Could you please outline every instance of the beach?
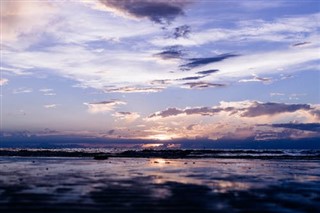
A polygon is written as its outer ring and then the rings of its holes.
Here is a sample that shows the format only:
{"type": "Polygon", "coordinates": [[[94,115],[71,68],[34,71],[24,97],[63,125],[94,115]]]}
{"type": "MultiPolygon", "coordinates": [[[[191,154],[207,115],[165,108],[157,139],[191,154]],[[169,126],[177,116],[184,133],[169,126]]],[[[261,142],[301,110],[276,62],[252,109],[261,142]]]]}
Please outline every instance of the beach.
{"type": "Polygon", "coordinates": [[[111,157],[105,160],[97,160],[87,157],[11,157],[1,156],[0,161],[0,212],[130,212],[316,212],[320,207],[320,160],[290,159],[248,159],[234,158],[230,159],[216,158],[175,159],[165,158],[115,158],[111,157]]]}

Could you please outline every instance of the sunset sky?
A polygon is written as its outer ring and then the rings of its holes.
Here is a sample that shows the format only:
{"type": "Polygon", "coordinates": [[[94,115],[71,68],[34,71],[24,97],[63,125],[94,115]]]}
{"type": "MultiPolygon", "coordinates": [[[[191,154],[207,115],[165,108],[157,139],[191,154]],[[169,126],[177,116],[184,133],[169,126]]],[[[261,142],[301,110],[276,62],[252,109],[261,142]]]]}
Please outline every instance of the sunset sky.
{"type": "Polygon", "coordinates": [[[243,140],[249,138],[255,141],[268,141],[284,139],[320,138],[320,74],[319,70],[320,42],[319,34],[320,22],[320,5],[318,0],[276,0],[272,1],[256,0],[231,1],[227,0],[57,0],[49,1],[1,0],[1,140],[5,141],[15,137],[69,137],[98,138],[106,143],[112,139],[139,139],[163,141],[177,139],[197,140],[202,139],[215,141],[224,139],[243,140]]]}

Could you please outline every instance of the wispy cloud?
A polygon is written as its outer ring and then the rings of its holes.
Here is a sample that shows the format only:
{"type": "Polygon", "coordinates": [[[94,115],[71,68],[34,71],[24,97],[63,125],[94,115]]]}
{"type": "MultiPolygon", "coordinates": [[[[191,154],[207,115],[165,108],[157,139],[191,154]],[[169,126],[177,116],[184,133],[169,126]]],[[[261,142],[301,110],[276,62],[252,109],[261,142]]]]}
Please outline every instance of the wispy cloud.
{"type": "Polygon", "coordinates": [[[122,120],[128,123],[130,123],[134,121],[140,117],[140,115],[136,112],[117,112],[112,115],[112,116],[116,118],[117,119],[122,120]]]}
{"type": "Polygon", "coordinates": [[[200,81],[196,82],[191,82],[185,83],[181,86],[186,87],[192,89],[203,89],[207,88],[222,87],[226,86],[226,84],[217,83],[213,83],[207,82],[200,81]]]}
{"type": "Polygon", "coordinates": [[[194,58],[188,59],[189,63],[184,64],[180,67],[184,70],[188,70],[196,67],[203,66],[209,64],[214,63],[225,60],[225,59],[238,56],[239,55],[234,54],[226,53],[228,54],[224,54],[212,57],[204,58],[194,58]]]}
{"type": "Polygon", "coordinates": [[[21,87],[22,88],[18,88],[13,90],[13,94],[29,93],[33,92],[33,89],[29,88],[21,87]]]}
{"type": "Polygon", "coordinates": [[[267,77],[258,77],[257,75],[253,75],[253,78],[246,79],[242,79],[238,81],[242,83],[252,82],[256,82],[271,83],[272,81],[272,79],[267,77]]]}
{"type": "Polygon", "coordinates": [[[298,42],[300,43],[296,43],[291,46],[295,47],[298,47],[308,45],[312,43],[310,42],[298,42]]]}
{"type": "Polygon", "coordinates": [[[185,77],[180,79],[176,79],[180,81],[184,81],[197,80],[205,77],[207,76],[188,76],[190,77],[185,77]]]}
{"type": "MultiPolygon", "coordinates": [[[[1,31],[3,45],[5,46],[9,43],[6,42],[15,42],[18,38],[23,42],[28,43],[30,42],[25,40],[26,35],[34,32],[46,26],[56,11],[53,5],[46,1],[2,1],[1,4],[2,10],[1,15],[2,33],[1,31]],[[23,33],[25,37],[18,37],[23,33]]],[[[32,36],[35,37],[35,35],[32,36]]]]}
{"type": "Polygon", "coordinates": [[[42,88],[44,89],[39,89],[39,91],[45,93],[52,92],[55,90],[47,88],[42,88]]]}
{"type": "Polygon", "coordinates": [[[319,19],[319,13],[306,15],[281,18],[269,21],[265,21],[260,19],[256,20],[237,21],[237,27],[233,28],[203,28],[205,30],[195,31],[186,38],[174,39],[176,38],[157,38],[152,41],[155,45],[163,46],[174,45],[194,46],[203,45],[212,42],[231,41],[229,40],[247,43],[261,41],[293,43],[303,38],[306,39],[315,37],[318,27],[317,23],[319,19]],[[302,37],[301,32],[305,33],[304,37],[302,37]]]}
{"type": "Polygon", "coordinates": [[[273,96],[271,97],[276,96],[284,96],[285,94],[284,93],[274,92],[269,94],[271,95],[269,96],[273,96]]]}
{"type": "Polygon", "coordinates": [[[58,107],[57,106],[57,104],[49,104],[42,106],[47,109],[50,109],[58,107]]]}
{"type": "Polygon", "coordinates": [[[0,78],[0,86],[4,86],[4,85],[8,84],[9,80],[5,78],[0,78]]]}
{"type": "Polygon", "coordinates": [[[197,74],[205,75],[209,75],[215,73],[219,71],[218,69],[209,69],[211,70],[198,71],[197,74]]]}
{"type": "Polygon", "coordinates": [[[170,47],[166,47],[162,52],[154,54],[154,56],[158,57],[164,60],[175,59],[180,59],[185,55],[184,51],[181,46],[168,46],[170,47]]]}
{"type": "Polygon", "coordinates": [[[162,91],[165,88],[163,87],[133,87],[127,86],[129,87],[110,88],[107,88],[103,90],[107,93],[150,93],[162,91]]]}
{"type": "Polygon", "coordinates": [[[97,113],[101,113],[108,112],[112,111],[120,105],[126,105],[127,103],[123,101],[117,100],[109,100],[111,101],[106,101],[90,103],[84,103],[84,105],[88,106],[88,112],[95,114],[97,113]]]}
{"type": "Polygon", "coordinates": [[[39,89],[39,92],[43,93],[43,95],[48,96],[54,96],[57,94],[53,92],[55,91],[53,89],[43,88],[44,89],[39,89]]]}
{"type": "Polygon", "coordinates": [[[7,73],[17,75],[28,75],[33,74],[25,70],[29,68],[28,67],[24,67],[23,69],[23,67],[19,68],[5,67],[1,66],[0,69],[1,72],[3,73],[7,73]]]}

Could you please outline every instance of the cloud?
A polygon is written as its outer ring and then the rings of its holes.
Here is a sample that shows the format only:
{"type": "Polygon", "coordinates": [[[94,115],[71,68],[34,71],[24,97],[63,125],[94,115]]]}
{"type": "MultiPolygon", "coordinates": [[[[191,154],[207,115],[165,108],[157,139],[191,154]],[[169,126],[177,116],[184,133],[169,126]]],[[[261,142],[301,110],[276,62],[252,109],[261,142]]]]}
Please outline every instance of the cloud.
{"type": "Polygon", "coordinates": [[[154,80],[149,83],[152,85],[166,85],[171,83],[173,81],[169,79],[163,79],[161,80],[154,80]]]}
{"type": "Polygon", "coordinates": [[[52,89],[44,88],[42,89],[38,89],[40,90],[38,91],[43,93],[43,95],[48,96],[54,96],[57,94],[53,92],[55,91],[52,89]]]}
{"type": "MultiPolygon", "coordinates": [[[[17,75],[30,75],[31,73],[26,71],[21,68],[17,68],[7,67],[0,66],[0,71],[3,73],[7,73],[17,75]]],[[[28,67],[24,67],[24,69],[28,69],[28,67]]]]}
{"type": "Polygon", "coordinates": [[[219,71],[218,69],[209,69],[211,70],[198,71],[197,74],[209,75],[213,73],[215,73],[219,71]]]}
{"type": "Polygon", "coordinates": [[[300,43],[296,43],[291,46],[296,47],[305,46],[311,44],[311,42],[298,42],[300,43]]]}
{"type": "Polygon", "coordinates": [[[207,76],[192,76],[190,77],[185,77],[180,79],[176,79],[182,81],[197,80],[205,77],[207,76]]]}
{"type": "Polygon", "coordinates": [[[8,84],[9,80],[5,78],[0,78],[0,86],[4,86],[4,85],[8,84]]]}
{"type": "Polygon", "coordinates": [[[22,88],[18,88],[13,90],[13,94],[29,93],[33,92],[34,91],[30,88],[20,87],[22,88]]]}
{"type": "Polygon", "coordinates": [[[213,87],[222,87],[226,86],[226,84],[214,83],[200,81],[198,82],[192,82],[184,83],[183,86],[187,86],[187,88],[194,89],[203,89],[213,87]]]}
{"type": "Polygon", "coordinates": [[[164,117],[175,116],[181,114],[185,113],[183,112],[185,111],[180,109],[174,108],[169,108],[163,111],[157,112],[153,114],[151,114],[148,118],[159,117],[166,118],[164,117]]]}
{"type": "Polygon", "coordinates": [[[320,123],[283,123],[281,124],[274,124],[270,125],[273,127],[280,128],[294,129],[306,131],[310,131],[319,132],[320,134],[320,123]]]}
{"type": "Polygon", "coordinates": [[[134,121],[140,117],[140,115],[136,112],[117,112],[112,115],[112,116],[116,118],[117,119],[127,121],[125,122],[130,123],[134,121]]]}
{"type": "Polygon", "coordinates": [[[154,113],[149,116],[149,118],[162,118],[181,115],[193,115],[195,114],[203,116],[211,116],[221,112],[229,113],[227,114],[232,115],[238,114],[241,117],[249,117],[247,118],[254,117],[263,116],[268,115],[266,116],[271,116],[279,114],[296,112],[300,110],[305,112],[312,113],[315,108],[308,104],[296,104],[274,103],[270,102],[264,103],[256,101],[245,101],[241,102],[221,102],[220,106],[212,107],[201,107],[180,109],[176,108],[169,108],[165,110],[154,113]]]}
{"type": "Polygon", "coordinates": [[[173,21],[179,16],[184,15],[184,8],[192,1],[176,0],[140,0],[130,1],[108,0],[99,0],[104,5],[106,10],[107,10],[126,17],[142,18],[146,18],[156,23],[163,24],[169,24],[173,21]]]}
{"type": "Polygon", "coordinates": [[[153,114],[152,114],[147,118],[157,118],[159,117],[164,118],[173,116],[184,115],[196,115],[207,116],[211,116],[222,111],[226,111],[229,112],[234,109],[232,107],[222,108],[201,107],[197,107],[195,108],[189,108],[183,109],[173,108],[169,108],[163,111],[157,112],[153,114]]]}
{"type": "Polygon", "coordinates": [[[252,82],[256,82],[271,83],[272,81],[272,79],[271,78],[263,77],[259,77],[256,75],[253,76],[255,77],[248,79],[242,79],[237,82],[243,83],[252,82]]]}
{"type": "Polygon", "coordinates": [[[45,93],[42,95],[49,96],[55,96],[57,94],[55,93],[45,93]]]}
{"type": "Polygon", "coordinates": [[[174,59],[178,59],[182,58],[185,54],[183,48],[182,50],[181,46],[170,46],[166,48],[162,51],[162,52],[154,54],[154,56],[160,58],[164,60],[174,59]]]}
{"type": "Polygon", "coordinates": [[[284,96],[286,94],[282,93],[274,92],[275,93],[270,93],[270,96],[273,96],[271,97],[276,96],[284,96]]]}
{"type": "Polygon", "coordinates": [[[55,104],[50,104],[42,106],[47,109],[57,108],[56,107],[58,106],[55,104]]]}
{"type": "Polygon", "coordinates": [[[191,107],[181,108],[173,107],[150,114],[146,119],[143,119],[149,127],[148,133],[152,133],[147,137],[151,138],[154,133],[154,135],[163,134],[167,134],[174,138],[205,138],[215,140],[223,138],[235,139],[254,138],[257,140],[265,140],[278,139],[319,137],[320,135],[318,130],[320,118],[313,112],[320,109],[318,105],[310,105],[306,106],[294,104],[286,104],[284,105],[276,103],[266,103],[254,101],[241,101],[239,102],[221,102],[217,105],[212,107],[191,107]],[[263,109],[258,113],[252,113],[258,104],[263,109]],[[294,123],[303,125],[285,125],[282,123],[294,123]]]}
{"type": "Polygon", "coordinates": [[[272,115],[289,112],[294,112],[300,110],[310,111],[312,108],[310,105],[306,104],[295,104],[275,103],[267,103],[253,102],[250,107],[248,107],[242,115],[244,117],[255,117],[265,115],[272,115]]]}
{"type": "Polygon", "coordinates": [[[128,87],[111,88],[104,89],[105,92],[108,93],[148,93],[159,92],[163,90],[165,88],[163,87],[142,87],[126,86],[128,87]]]}
{"type": "MultiPolygon", "coordinates": [[[[259,52],[232,58],[227,61],[219,62],[215,64],[215,68],[221,70],[212,77],[212,79],[220,78],[221,80],[232,79],[239,81],[245,77],[249,76],[251,73],[255,73],[255,77],[252,79],[244,79],[251,81],[258,81],[262,82],[267,83],[273,79],[262,78],[256,76],[268,74],[269,75],[276,74],[280,72],[284,73],[301,71],[313,69],[317,70],[317,63],[318,57],[316,53],[318,47],[309,47],[311,48],[297,49],[289,49],[273,51],[259,52]]],[[[206,65],[201,69],[212,69],[212,66],[206,65]]],[[[207,78],[210,79],[210,76],[207,78]]]]}
{"type": "Polygon", "coordinates": [[[228,54],[224,54],[213,57],[203,58],[195,58],[187,59],[192,62],[190,62],[183,65],[180,67],[184,70],[187,70],[192,69],[197,67],[206,65],[212,63],[214,63],[225,60],[225,59],[238,56],[239,55],[234,54],[226,53],[228,54]]]}
{"type": "Polygon", "coordinates": [[[232,28],[216,28],[218,27],[211,28],[205,27],[198,31],[194,31],[188,38],[181,38],[177,39],[173,38],[157,38],[150,41],[154,44],[160,46],[176,45],[191,46],[197,46],[216,42],[229,41],[245,43],[268,41],[269,42],[273,42],[292,43],[302,39],[308,39],[312,38],[316,41],[318,29],[319,12],[313,14],[303,15],[299,16],[299,15],[288,17],[283,17],[271,20],[251,19],[244,21],[235,22],[236,27],[232,28]]]}
{"type": "Polygon", "coordinates": [[[39,91],[44,93],[53,92],[54,90],[53,89],[43,88],[44,89],[39,89],[39,91]]]}
{"type": "MultiPolygon", "coordinates": [[[[56,10],[55,9],[52,4],[46,1],[1,1],[1,18],[2,32],[1,30],[2,41],[6,46],[6,42],[10,42],[15,41],[19,38],[23,41],[28,33],[29,34],[33,33],[40,29],[45,27],[49,22],[56,10]],[[23,33],[24,37],[20,37],[23,33]]],[[[37,34],[34,34],[33,37],[37,37],[37,34]]]]}
{"type": "Polygon", "coordinates": [[[289,95],[289,100],[299,100],[300,98],[300,97],[308,95],[304,93],[301,94],[295,93],[289,95]]]}
{"type": "Polygon", "coordinates": [[[176,27],[174,30],[173,36],[175,39],[182,38],[188,38],[188,37],[191,32],[191,27],[188,25],[181,25],[183,26],[176,27]]]}
{"type": "Polygon", "coordinates": [[[93,114],[100,113],[108,112],[112,111],[120,105],[126,105],[126,102],[118,100],[109,100],[111,101],[106,101],[91,103],[84,103],[84,105],[88,106],[88,112],[93,114]]]}

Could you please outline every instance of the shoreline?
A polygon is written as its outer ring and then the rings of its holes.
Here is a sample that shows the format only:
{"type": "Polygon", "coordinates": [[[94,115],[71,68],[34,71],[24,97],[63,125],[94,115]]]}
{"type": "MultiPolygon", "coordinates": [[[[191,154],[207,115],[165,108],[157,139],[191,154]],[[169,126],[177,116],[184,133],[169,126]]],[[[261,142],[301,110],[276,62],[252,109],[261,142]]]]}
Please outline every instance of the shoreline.
{"type": "Polygon", "coordinates": [[[141,150],[131,150],[115,152],[95,152],[77,151],[55,150],[45,149],[41,150],[19,149],[0,149],[0,156],[7,157],[85,157],[92,158],[96,160],[104,160],[110,158],[153,158],[176,159],[204,159],[208,158],[217,159],[273,159],[282,160],[280,159],[289,160],[320,160],[320,150],[290,150],[266,150],[193,150],[155,150],[151,149],[141,150]]]}

